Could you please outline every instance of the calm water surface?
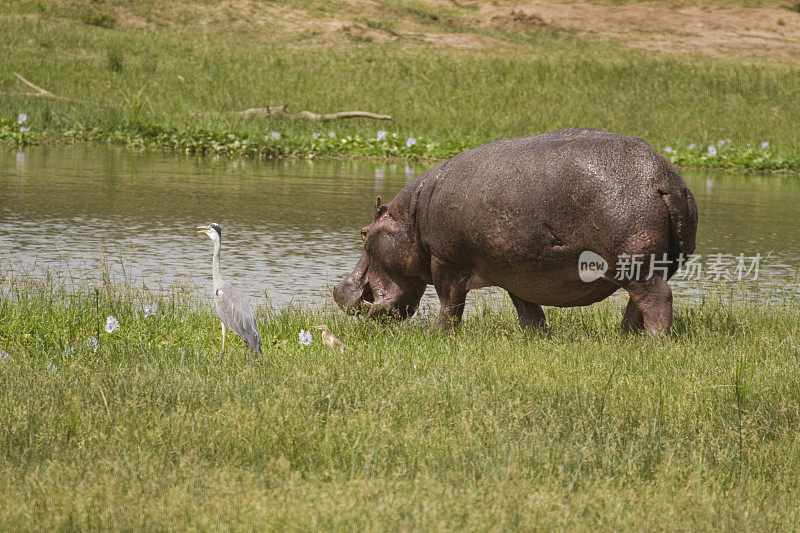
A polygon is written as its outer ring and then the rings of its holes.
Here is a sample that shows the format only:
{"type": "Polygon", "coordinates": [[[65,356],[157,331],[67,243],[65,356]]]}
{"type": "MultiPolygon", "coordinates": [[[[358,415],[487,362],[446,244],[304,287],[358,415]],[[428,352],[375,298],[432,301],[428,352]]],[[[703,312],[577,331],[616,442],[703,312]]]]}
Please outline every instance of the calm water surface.
{"type": "MultiPolygon", "coordinates": [[[[217,222],[223,226],[222,268],[225,276],[258,303],[263,303],[265,288],[275,306],[316,301],[352,269],[361,251],[360,228],[370,222],[375,195],[388,199],[435,163],[395,164],[368,162],[280,162],[186,157],[102,147],[39,147],[19,151],[0,148],[0,270],[39,274],[48,269],[77,280],[97,278],[101,263],[109,264],[115,278],[155,288],[178,284],[210,290],[211,241],[194,233],[195,225],[217,222]]],[[[759,287],[750,287],[746,290],[798,293],[797,273],[800,269],[800,180],[797,176],[751,175],[686,170],[683,174],[697,198],[701,219],[696,252],[705,256],[712,253],[762,255],[759,287]]],[[[716,283],[677,282],[676,293],[695,293],[716,283]]]]}

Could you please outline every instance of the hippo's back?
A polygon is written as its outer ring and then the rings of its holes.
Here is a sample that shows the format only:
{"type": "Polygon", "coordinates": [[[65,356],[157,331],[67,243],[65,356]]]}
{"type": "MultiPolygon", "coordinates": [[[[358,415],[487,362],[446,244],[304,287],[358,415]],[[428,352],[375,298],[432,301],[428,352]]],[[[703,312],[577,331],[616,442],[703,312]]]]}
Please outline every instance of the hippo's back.
{"type": "Polygon", "coordinates": [[[684,254],[693,251],[697,212],[686,184],[671,164],[642,139],[591,129],[567,129],[541,135],[500,140],[457,155],[423,175],[409,187],[416,192],[417,223],[423,246],[442,262],[474,271],[488,285],[498,285],[532,297],[544,292],[536,301],[550,305],[580,305],[602,299],[618,287],[605,281],[589,287],[578,279],[577,259],[584,250],[594,251],[612,263],[619,255],[672,253],[682,246],[684,254]],[[558,293],[572,294],[571,300],[559,303],[558,293]]]}

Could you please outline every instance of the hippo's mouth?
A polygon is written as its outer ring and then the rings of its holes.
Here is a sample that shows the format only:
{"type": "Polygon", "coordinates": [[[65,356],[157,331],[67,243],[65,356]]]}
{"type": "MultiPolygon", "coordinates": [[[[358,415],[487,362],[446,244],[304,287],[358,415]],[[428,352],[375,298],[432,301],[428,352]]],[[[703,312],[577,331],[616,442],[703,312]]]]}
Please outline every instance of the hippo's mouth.
{"type": "Polygon", "coordinates": [[[390,298],[383,297],[377,298],[371,285],[367,283],[364,287],[360,301],[358,310],[358,314],[362,314],[369,318],[377,318],[390,312],[397,306],[390,298]]]}
{"type": "Polygon", "coordinates": [[[357,313],[362,314],[369,315],[369,311],[370,312],[375,300],[373,291],[369,284],[365,284],[363,290],[360,300],[359,308],[357,313]]]}
{"type": "Polygon", "coordinates": [[[396,304],[392,298],[387,295],[380,293],[377,295],[371,284],[367,282],[363,285],[360,296],[357,301],[357,304],[351,308],[351,313],[357,315],[363,315],[369,318],[374,318],[391,313],[395,309],[396,304]]]}
{"type": "Polygon", "coordinates": [[[374,272],[368,272],[369,265],[363,256],[355,270],[341,282],[333,288],[333,297],[335,301],[344,312],[350,315],[363,315],[369,318],[390,317],[395,316],[402,319],[413,315],[426,286],[424,282],[405,283],[374,272]]]}

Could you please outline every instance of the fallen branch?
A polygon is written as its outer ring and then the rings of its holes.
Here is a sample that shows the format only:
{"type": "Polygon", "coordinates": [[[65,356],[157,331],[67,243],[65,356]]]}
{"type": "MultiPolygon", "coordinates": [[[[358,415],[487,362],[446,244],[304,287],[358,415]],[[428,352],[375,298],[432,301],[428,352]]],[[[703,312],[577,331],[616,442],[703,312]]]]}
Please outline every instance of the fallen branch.
{"type": "Polygon", "coordinates": [[[58,100],[67,101],[77,101],[72,99],[56,95],[45,89],[34,84],[28,80],[18,73],[14,72],[13,74],[17,77],[17,79],[30,88],[36,91],[36,95],[28,95],[31,96],[35,96],[58,100]]]}
{"type": "Polygon", "coordinates": [[[250,108],[242,112],[236,113],[246,117],[259,116],[267,116],[284,115],[288,115],[287,108],[289,104],[283,104],[285,105],[275,107],[257,108],[250,108]]]}
{"type": "Polygon", "coordinates": [[[289,104],[285,104],[281,106],[260,108],[251,108],[236,114],[247,117],[260,116],[283,116],[301,118],[312,120],[323,121],[351,118],[368,118],[378,120],[391,120],[392,117],[388,115],[383,115],[362,111],[352,111],[324,114],[319,114],[304,110],[295,115],[290,114],[287,110],[289,104]]]}
{"type": "Polygon", "coordinates": [[[391,120],[392,117],[388,115],[381,115],[373,113],[360,111],[351,111],[326,114],[318,114],[304,110],[299,113],[298,116],[312,120],[324,121],[349,118],[368,118],[378,120],[391,120]]]}

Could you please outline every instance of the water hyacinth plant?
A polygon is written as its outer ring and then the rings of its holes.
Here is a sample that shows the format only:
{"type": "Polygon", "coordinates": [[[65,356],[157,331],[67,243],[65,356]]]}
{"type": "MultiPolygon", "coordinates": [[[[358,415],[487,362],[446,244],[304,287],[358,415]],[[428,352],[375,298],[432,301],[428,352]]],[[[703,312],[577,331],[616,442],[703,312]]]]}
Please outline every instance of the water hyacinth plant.
{"type": "Polygon", "coordinates": [[[692,143],[685,149],[665,147],[663,151],[666,158],[672,163],[680,167],[694,167],[761,170],[767,171],[786,170],[800,170],[800,158],[788,158],[772,153],[768,140],[755,147],[747,144],[743,147],[735,145],[730,139],[721,139],[716,143],[699,145],[692,143]]]}
{"type": "Polygon", "coordinates": [[[105,332],[111,333],[118,329],[120,325],[117,319],[113,316],[108,316],[105,327],[105,332]]]}
{"type": "Polygon", "coordinates": [[[373,138],[356,135],[340,135],[331,130],[325,135],[315,132],[309,135],[294,136],[275,131],[258,135],[240,135],[230,131],[221,132],[199,129],[185,130],[171,130],[154,128],[146,132],[133,132],[126,130],[108,132],[94,128],[69,130],[64,133],[64,139],[86,142],[105,142],[115,144],[123,144],[134,149],[159,149],[189,154],[252,157],[269,159],[278,158],[293,158],[340,157],[345,156],[418,159],[423,158],[447,158],[472,147],[467,140],[442,143],[419,137],[405,137],[395,133],[389,133],[382,130],[373,138]]]}
{"type": "Polygon", "coordinates": [[[313,343],[313,339],[312,335],[310,331],[301,329],[299,333],[299,343],[302,345],[310,345],[313,343]]]}
{"type": "Polygon", "coordinates": [[[39,143],[40,139],[39,135],[31,130],[28,121],[28,117],[27,113],[18,113],[16,120],[7,118],[0,116],[0,144],[5,143],[15,146],[19,146],[34,145],[39,143]]]}
{"type": "MultiPolygon", "coordinates": [[[[332,130],[325,134],[318,132],[296,135],[273,131],[256,134],[243,134],[230,131],[219,132],[200,128],[177,128],[171,129],[152,126],[142,129],[124,129],[109,131],[98,128],[76,128],[63,131],[61,140],[72,141],[119,144],[136,149],[150,149],[201,155],[219,155],[235,157],[312,159],[322,157],[363,157],[417,159],[445,159],[481,144],[468,138],[438,141],[418,136],[409,136],[378,130],[373,137],[358,135],[341,135],[332,130]]],[[[756,146],[738,146],[730,139],[719,139],[710,143],[690,143],[685,150],[669,144],[663,148],[664,155],[675,165],[687,167],[763,170],[767,171],[800,170],[800,157],[792,157],[774,153],[768,140],[756,146]]],[[[0,142],[19,146],[39,144],[40,135],[30,129],[21,132],[17,120],[0,118],[0,142]]]]}

